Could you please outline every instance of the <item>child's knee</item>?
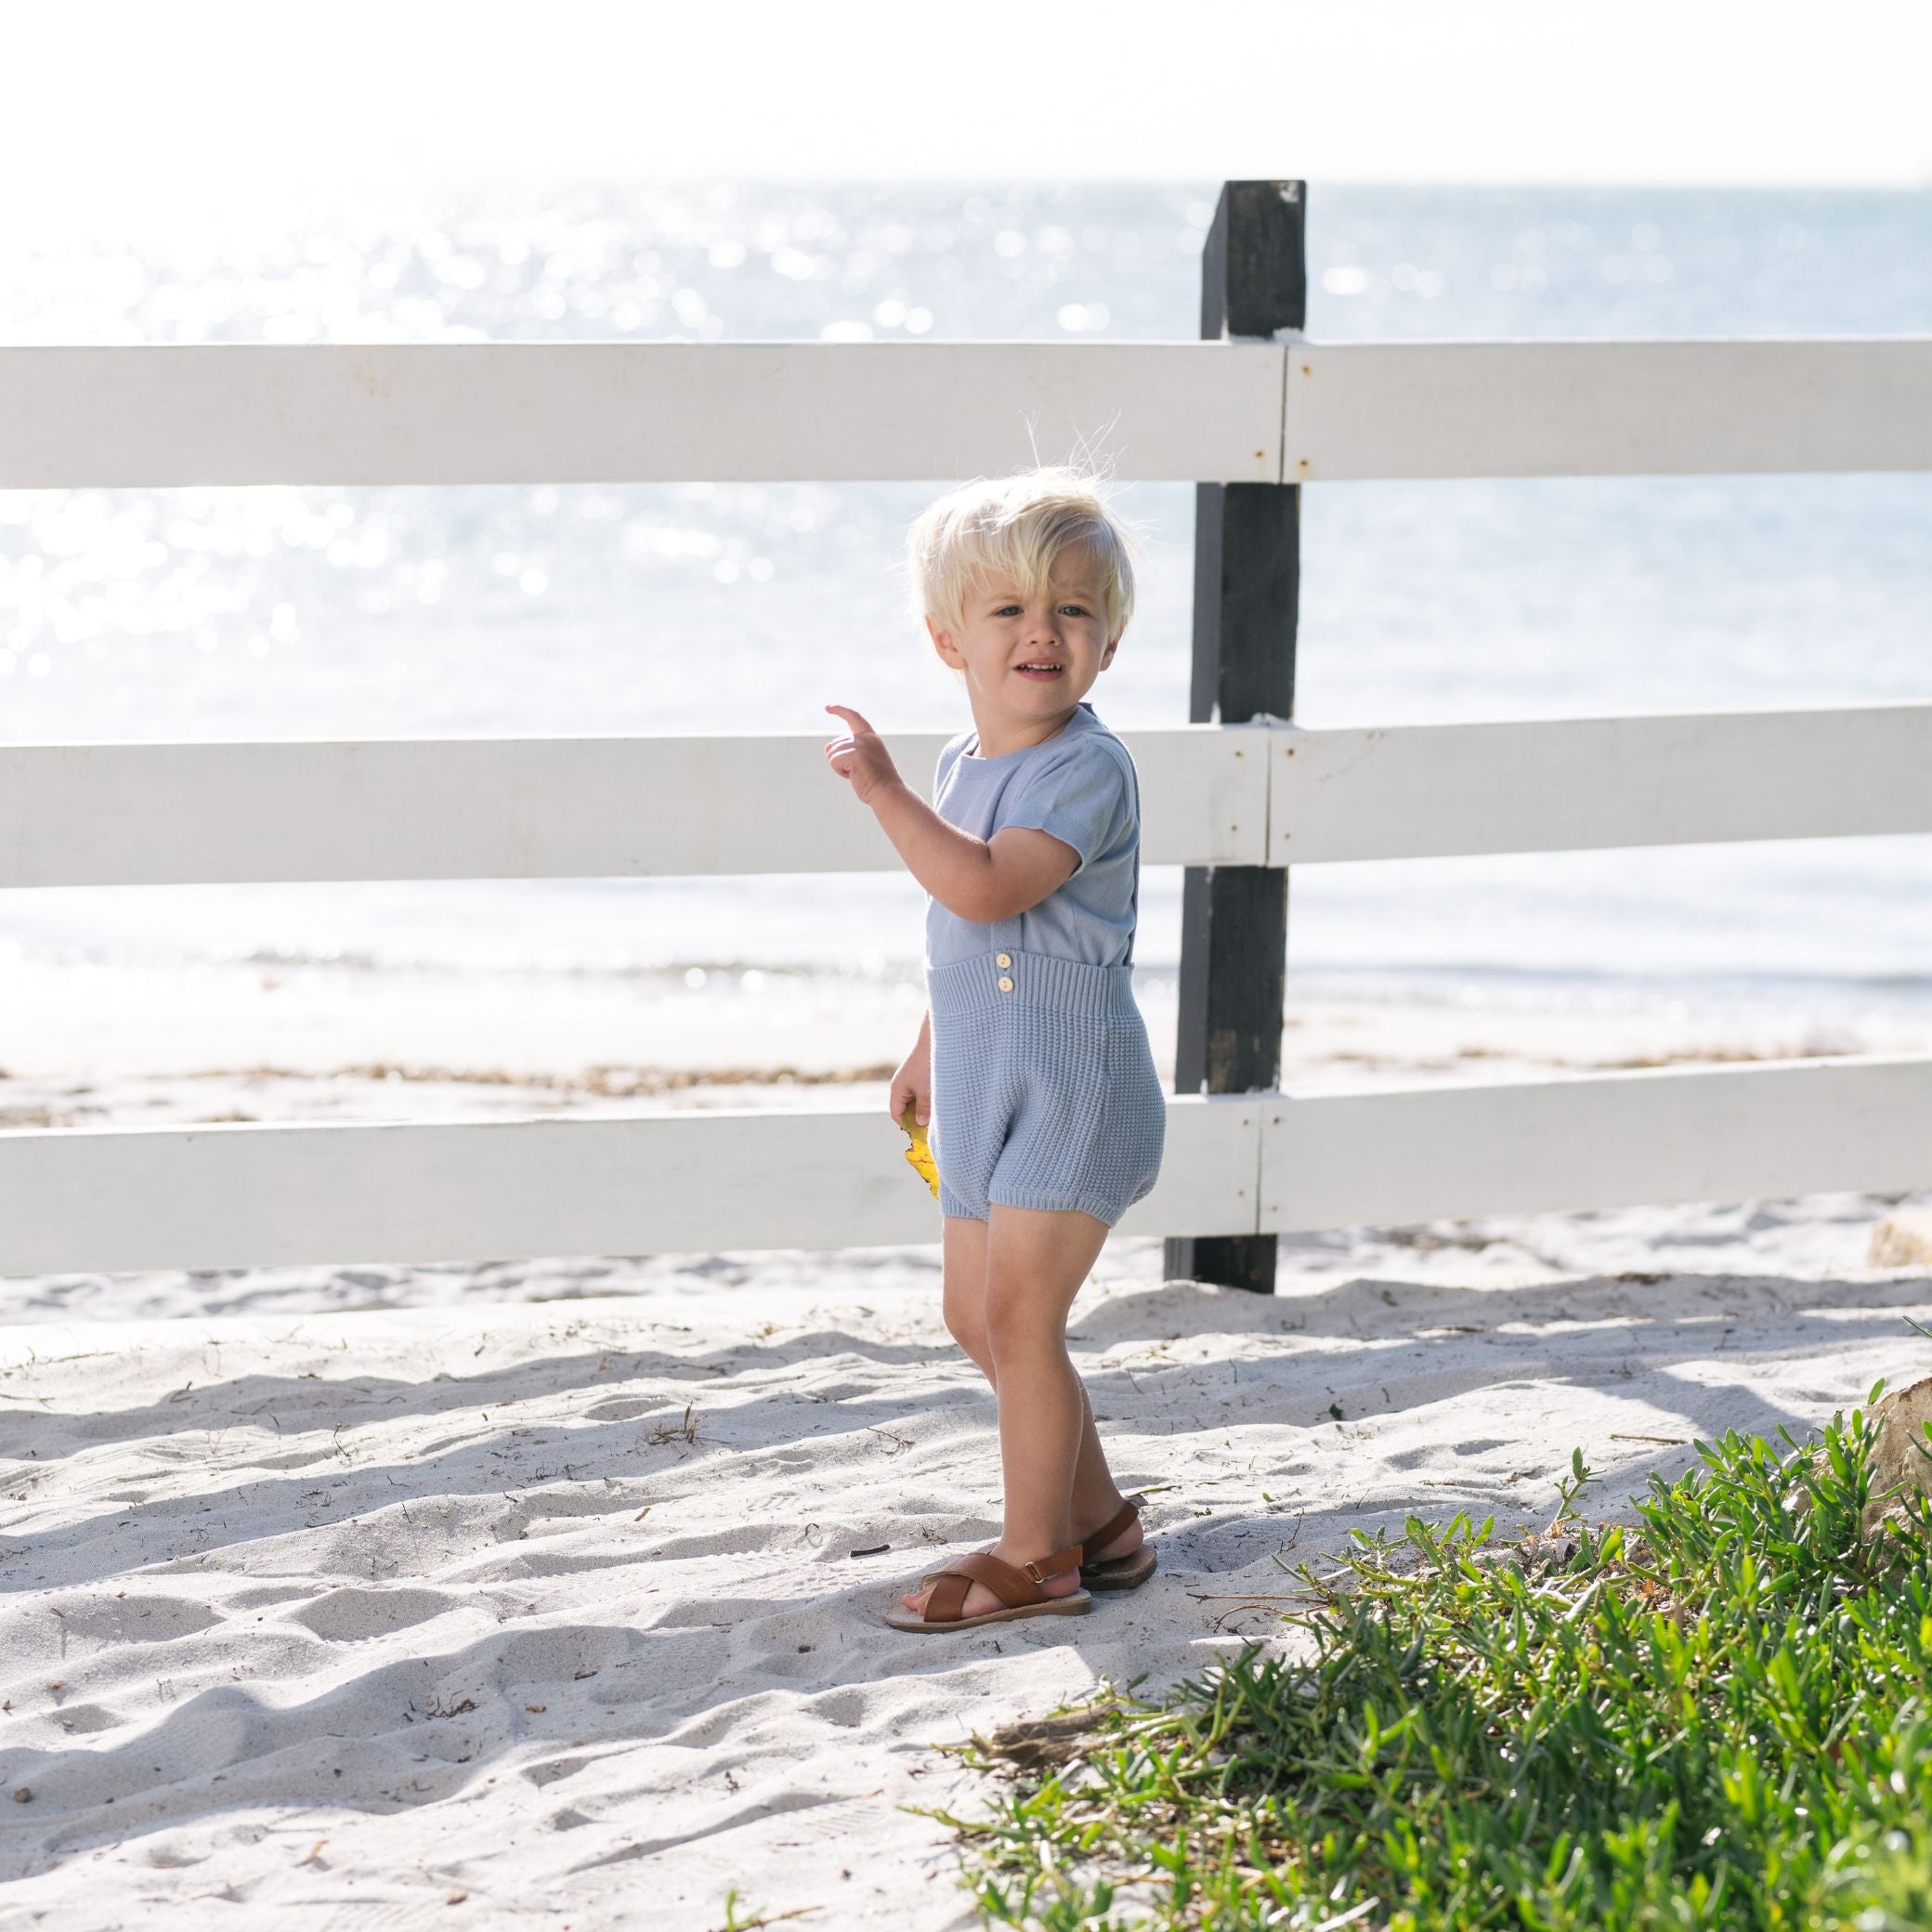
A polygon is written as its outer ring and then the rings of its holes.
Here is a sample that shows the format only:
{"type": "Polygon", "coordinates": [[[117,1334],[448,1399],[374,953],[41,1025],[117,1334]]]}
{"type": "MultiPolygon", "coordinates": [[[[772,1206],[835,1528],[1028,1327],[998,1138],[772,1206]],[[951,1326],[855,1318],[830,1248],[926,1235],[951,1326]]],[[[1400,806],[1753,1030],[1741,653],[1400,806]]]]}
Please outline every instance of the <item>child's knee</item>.
{"type": "Polygon", "coordinates": [[[996,1360],[1003,1354],[1012,1357],[1053,1347],[1064,1347],[1064,1317],[1056,1323],[1043,1308],[1039,1297],[1024,1291],[1004,1293],[989,1290],[983,1312],[988,1350],[996,1360]]]}
{"type": "Polygon", "coordinates": [[[948,1332],[966,1352],[977,1359],[986,1352],[988,1342],[986,1316],[983,1305],[976,1309],[971,1306],[967,1296],[948,1294],[944,1302],[944,1319],[948,1332]]]}
{"type": "Polygon", "coordinates": [[[986,1285],[981,1269],[962,1262],[947,1268],[943,1284],[943,1315],[947,1331],[959,1345],[977,1359],[984,1358],[986,1349],[986,1285]]]}

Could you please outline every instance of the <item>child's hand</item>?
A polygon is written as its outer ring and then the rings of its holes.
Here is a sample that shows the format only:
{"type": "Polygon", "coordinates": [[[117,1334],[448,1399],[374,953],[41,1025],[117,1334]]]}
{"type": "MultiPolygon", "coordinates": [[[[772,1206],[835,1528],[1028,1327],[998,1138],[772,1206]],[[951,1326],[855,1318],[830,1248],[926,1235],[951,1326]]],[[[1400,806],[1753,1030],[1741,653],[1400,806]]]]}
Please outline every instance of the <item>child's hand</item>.
{"type": "Polygon", "coordinates": [[[913,1109],[917,1124],[923,1126],[930,1119],[933,1086],[930,1045],[917,1044],[894,1071],[889,1085],[889,1111],[903,1126],[907,1108],[913,1109]]]}
{"type": "Polygon", "coordinates": [[[885,788],[902,781],[882,742],[861,713],[848,708],[829,704],[824,709],[847,720],[851,726],[849,733],[828,743],[826,753],[834,771],[850,781],[859,802],[869,804],[875,795],[885,788]]]}

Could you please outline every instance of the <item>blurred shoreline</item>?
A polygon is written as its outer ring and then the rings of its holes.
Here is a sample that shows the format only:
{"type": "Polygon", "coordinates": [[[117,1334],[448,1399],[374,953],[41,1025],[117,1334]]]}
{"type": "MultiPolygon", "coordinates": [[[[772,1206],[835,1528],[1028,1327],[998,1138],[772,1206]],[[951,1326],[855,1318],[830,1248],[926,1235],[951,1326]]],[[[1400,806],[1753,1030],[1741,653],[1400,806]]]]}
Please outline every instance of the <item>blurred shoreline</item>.
{"type": "MultiPolygon", "coordinates": [[[[33,1023],[8,1027],[0,1049],[0,1126],[111,1127],[226,1118],[369,1117],[620,1106],[738,1104],[773,1102],[783,1090],[862,1090],[887,1080],[915,1039],[926,1001],[916,970],[847,973],[776,970],[543,973],[201,961],[182,966],[20,959],[0,963],[0,1008],[33,1023]]],[[[1284,1018],[1283,1086],[1328,1090],[1377,1082],[1543,1077],[1687,1062],[1932,1051],[1932,1009],[1913,1000],[1836,1002],[1732,994],[1691,999],[1660,988],[1444,981],[1431,991],[1411,979],[1337,989],[1334,975],[1290,973],[1284,1018]]],[[[1172,1090],[1179,981],[1171,970],[1136,969],[1135,994],[1163,1080],[1172,1090]]]]}

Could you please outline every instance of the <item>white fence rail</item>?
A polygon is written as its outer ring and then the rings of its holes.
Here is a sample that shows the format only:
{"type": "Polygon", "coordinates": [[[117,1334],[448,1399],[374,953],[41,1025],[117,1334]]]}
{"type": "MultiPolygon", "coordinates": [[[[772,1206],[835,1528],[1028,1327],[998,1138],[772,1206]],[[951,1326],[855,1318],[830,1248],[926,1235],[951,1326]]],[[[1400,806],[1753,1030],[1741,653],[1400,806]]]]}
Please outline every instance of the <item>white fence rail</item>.
{"type": "Polygon", "coordinates": [[[1272,735],[1269,864],[1586,849],[1932,831],[1932,704],[1897,703],[1818,711],[1658,714],[1599,718],[1306,730],[1276,725],[1272,735]]]}
{"type": "Polygon", "coordinates": [[[1284,481],[1409,477],[1543,476],[1912,470],[1932,468],[1932,341],[1901,338],[1830,341],[1526,342],[1492,344],[1308,345],[1289,352],[1284,481]]]}
{"type": "MultiPolygon", "coordinates": [[[[577,877],[872,871],[901,867],[895,849],[825,764],[824,746],[837,728],[829,717],[824,730],[810,734],[575,738],[0,748],[0,885],[383,879],[577,877]]],[[[1260,728],[1200,725],[1124,734],[1140,765],[1148,863],[1258,863],[1266,842],[1267,739],[1260,728]]],[[[907,781],[926,795],[947,733],[884,733],[887,745],[907,781]]]]}
{"type": "Polygon", "coordinates": [[[1383,478],[1932,469],[1932,341],[1915,338],[1785,341],[1325,344],[1297,338],[1274,342],[885,344],[516,344],[11,347],[0,352],[0,487],[935,479],[1063,458],[1098,440],[1122,477],[1213,482],[1298,482],[1383,478]]]}
{"type": "Polygon", "coordinates": [[[1132,344],[477,344],[353,346],[211,346],[16,348],[0,354],[0,487],[297,483],[329,485],[932,479],[1005,470],[1034,460],[1028,424],[1037,425],[1040,461],[1070,453],[1079,437],[1102,431],[1139,478],[1278,480],[1284,354],[1279,345],[1132,344]]]}
{"type": "MultiPolygon", "coordinates": [[[[821,732],[804,734],[0,747],[0,887],[429,879],[734,875],[897,870],[898,854],[842,786],[828,782],[821,732]]],[[[1932,705],[1899,704],[1803,712],[1691,713],[1572,720],[1312,729],[1280,722],[1123,730],[1142,780],[1144,864],[1276,866],[1345,860],[1932,831],[1932,705]]],[[[884,733],[902,777],[925,791],[946,734],[884,733]]]]}
{"type": "MultiPolygon", "coordinates": [[[[646,1117],[442,1124],[213,1126],[188,1129],[0,1133],[0,1273],[312,1263],[353,1260],[420,1262],[780,1247],[826,1248],[938,1241],[938,1206],[902,1158],[906,1137],[877,1109],[810,1112],[721,1110],[646,1117]]],[[[1260,1099],[1197,1095],[1172,1100],[1160,1194],[1187,1224],[1237,1231],[1254,1226],[1260,1099]]],[[[1130,1211],[1151,1231],[1165,1219],[1150,1195],[1130,1211]]]]}
{"type": "Polygon", "coordinates": [[[1409,1223],[1440,1218],[1608,1208],[1653,1203],[1745,1200],[1842,1190],[1903,1191],[1924,1187],[1932,1166],[1932,1056],[1859,1056],[1710,1068],[1681,1066],[1556,1079],[1357,1094],[1292,1097],[1267,1109],[1260,1125],[1260,1232],[1409,1223]]]}
{"type": "MultiPolygon", "coordinates": [[[[937,1207],[899,1157],[905,1140],[880,1109],[813,1112],[722,1111],[632,1118],[362,1125],[208,1125],[190,1128],[0,1132],[0,1275],[383,1260],[404,1263],[782,1247],[823,1249],[937,1240],[937,1207]]],[[[1164,1169],[1156,1187],[1120,1219],[1121,1234],[1240,1234],[1849,1189],[1922,1187],[1932,1154],[1932,1055],[1769,1064],[1338,1095],[1181,1095],[1168,1100],[1164,1169]]]]}

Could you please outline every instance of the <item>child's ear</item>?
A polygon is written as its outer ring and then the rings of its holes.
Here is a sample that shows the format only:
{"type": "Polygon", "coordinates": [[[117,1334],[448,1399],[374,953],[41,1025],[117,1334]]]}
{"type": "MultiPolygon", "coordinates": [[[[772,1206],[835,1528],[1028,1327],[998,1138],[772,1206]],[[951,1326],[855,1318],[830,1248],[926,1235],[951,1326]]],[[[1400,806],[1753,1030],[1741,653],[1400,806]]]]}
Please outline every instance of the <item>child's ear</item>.
{"type": "Polygon", "coordinates": [[[923,620],[935,646],[948,660],[955,648],[950,633],[936,626],[931,614],[927,614],[923,620]]]}

